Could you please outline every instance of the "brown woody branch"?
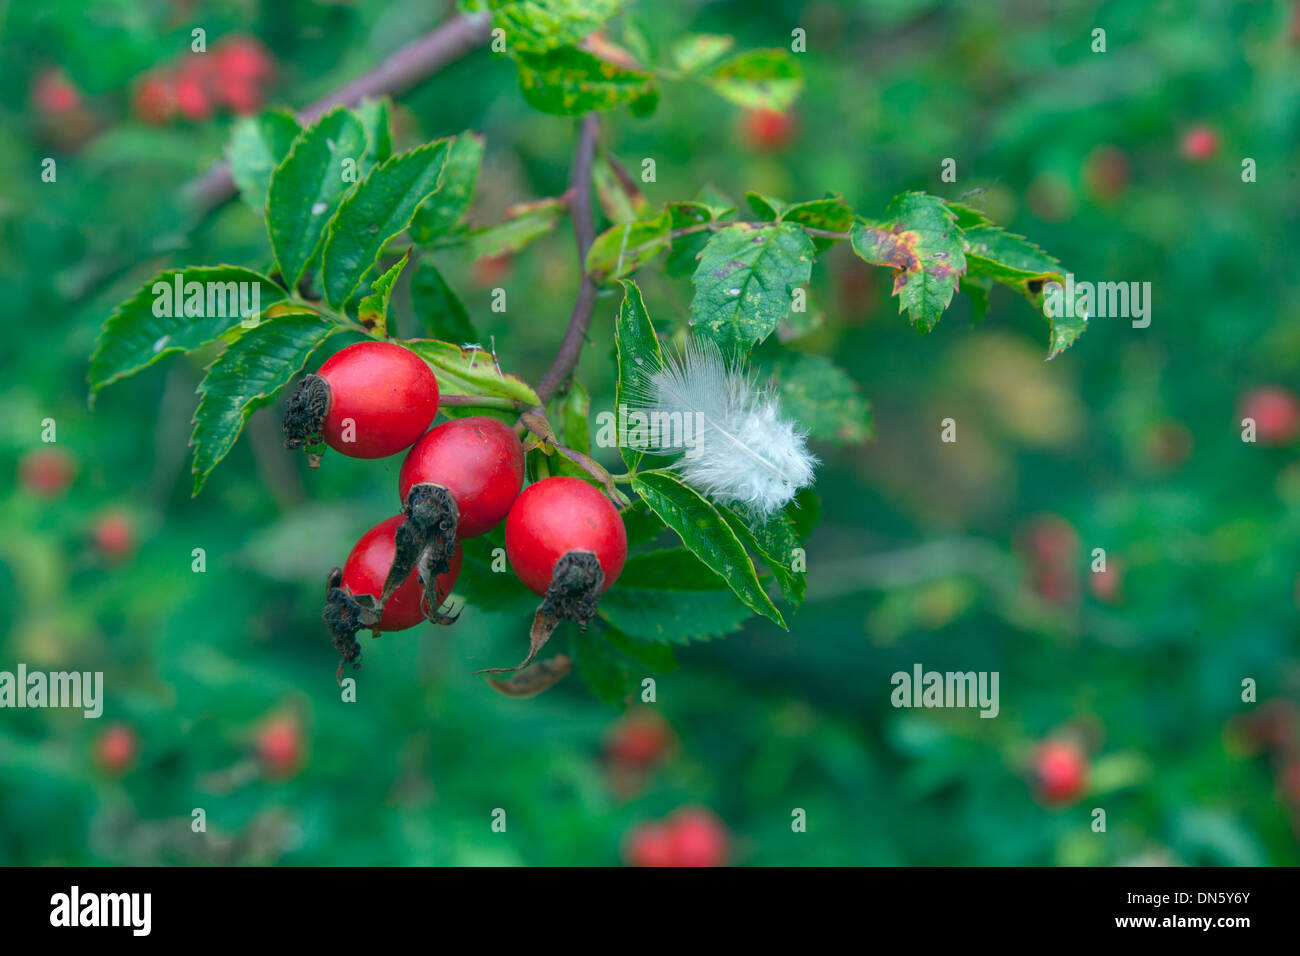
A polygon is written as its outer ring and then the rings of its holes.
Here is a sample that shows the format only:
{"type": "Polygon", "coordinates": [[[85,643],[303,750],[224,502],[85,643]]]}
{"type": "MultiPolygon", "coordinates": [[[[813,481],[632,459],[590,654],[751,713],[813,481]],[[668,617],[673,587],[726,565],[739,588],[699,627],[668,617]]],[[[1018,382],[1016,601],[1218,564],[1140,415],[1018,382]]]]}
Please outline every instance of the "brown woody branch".
{"type": "Polygon", "coordinates": [[[599,122],[596,114],[587,114],[582,117],[570,179],[570,212],[577,247],[581,279],[579,289],[566,331],[555,358],[536,390],[544,406],[577,365],[592,317],[596,295],[596,283],[586,270],[586,257],[594,238],[594,226],[592,192],[592,171],[596,144],[599,132],[599,122]]]}
{"type": "MultiPolygon", "coordinates": [[[[365,98],[399,94],[486,42],[490,34],[490,17],[484,13],[465,15],[456,15],[438,27],[401,48],[373,69],[325,97],[311,104],[297,114],[300,122],[308,123],[335,106],[354,106],[365,98]]],[[[228,163],[224,161],[186,185],[185,194],[202,210],[214,208],[234,197],[235,189],[228,163]]]]}

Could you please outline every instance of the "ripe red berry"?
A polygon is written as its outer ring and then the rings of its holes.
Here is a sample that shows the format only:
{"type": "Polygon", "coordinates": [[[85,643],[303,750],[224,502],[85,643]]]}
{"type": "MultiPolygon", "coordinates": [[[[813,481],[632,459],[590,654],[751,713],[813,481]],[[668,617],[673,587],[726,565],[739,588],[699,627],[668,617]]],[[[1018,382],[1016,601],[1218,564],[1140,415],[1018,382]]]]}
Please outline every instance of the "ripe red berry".
{"type": "Polygon", "coordinates": [[[1021,531],[1020,540],[1029,584],[1033,591],[1045,600],[1060,604],[1069,604],[1078,594],[1078,536],[1073,527],[1066,519],[1056,515],[1046,515],[1033,520],[1021,531]]]}
{"type": "Polygon", "coordinates": [[[1055,805],[1072,803],[1083,794],[1087,773],[1087,759],[1080,747],[1069,740],[1049,740],[1040,745],[1033,757],[1033,774],[1037,792],[1044,802],[1055,805]]]}
{"type": "Polygon", "coordinates": [[[246,115],[257,112],[262,106],[264,99],[261,89],[250,81],[237,77],[219,76],[216,81],[217,93],[221,101],[238,115],[246,115]]]}
{"type": "Polygon", "coordinates": [[[98,517],[92,529],[92,533],[95,546],[104,557],[111,562],[120,562],[129,558],[134,551],[136,543],[134,525],[129,516],[121,512],[111,512],[98,517]]]}
{"type": "Polygon", "coordinates": [[[674,866],[685,867],[718,867],[726,864],[729,853],[729,837],[726,828],[714,814],[704,808],[690,808],[679,811],[669,822],[671,852],[674,866]]]}
{"type": "Polygon", "coordinates": [[[259,83],[269,79],[273,71],[273,57],[255,37],[236,35],[223,38],[214,48],[212,53],[216,66],[216,71],[220,76],[240,79],[259,83]]]}
{"type": "Polygon", "coordinates": [[[1300,437],[1300,402],[1293,393],[1286,389],[1274,386],[1255,388],[1244,396],[1241,407],[1242,418],[1252,418],[1256,424],[1256,438],[1260,444],[1274,446],[1290,444],[1300,437]]]}
{"type": "Polygon", "coordinates": [[[472,278],[475,284],[481,287],[490,288],[498,286],[509,274],[512,264],[512,258],[508,253],[496,256],[483,256],[473,261],[471,269],[472,278]]]}
{"type": "Polygon", "coordinates": [[[457,534],[461,539],[483,535],[505,519],[519,494],[524,475],[524,455],[522,445],[512,429],[497,419],[476,416],[450,420],[429,431],[411,448],[403,462],[399,476],[399,498],[405,504],[414,485],[425,483],[438,485],[450,492],[458,512],[457,534]]]}
{"type": "Polygon", "coordinates": [[[125,773],[135,762],[137,755],[137,740],[135,732],[126,724],[114,724],[104,730],[97,738],[94,745],[94,758],[97,765],[104,772],[115,775],[125,773]]]}
{"type": "Polygon", "coordinates": [[[134,112],[144,122],[157,125],[165,123],[174,116],[177,107],[171,81],[159,75],[143,77],[136,86],[133,95],[132,101],[134,112]]]}
{"type": "Polygon", "coordinates": [[[684,808],[663,821],[642,823],[628,835],[623,847],[623,857],[629,866],[690,867],[717,867],[726,865],[730,854],[730,837],[724,824],[709,810],[702,808],[684,808]]]}
{"type": "Polygon", "coordinates": [[[296,718],[287,714],[275,716],[265,722],[258,732],[256,740],[258,755],[269,776],[281,779],[293,776],[301,766],[303,751],[303,732],[296,718]]]}
{"type": "Polygon", "coordinates": [[[42,497],[51,498],[62,495],[70,485],[75,475],[76,467],[71,455],[55,447],[42,447],[25,453],[19,463],[19,483],[28,493],[42,497]]]}
{"type": "Polygon", "coordinates": [[[626,532],[622,518],[610,500],[588,483],[576,477],[559,476],[547,478],[530,486],[519,497],[507,519],[505,536],[508,561],[521,581],[537,594],[545,595],[552,584],[557,563],[566,555],[582,552],[595,554],[603,576],[600,591],[608,589],[621,573],[627,552],[626,532]]]}
{"type": "Polygon", "coordinates": [[[1108,559],[1107,565],[1104,571],[1091,572],[1089,576],[1089,588],[1094,597],[1100,601],[1110,604],[1119,604],[1123,598],[1123,583],[1124,571],[1123,564],[1113,557],[1108,559]]]}
{"type": "MultiPolygon", "coordinates": [[[[355,596],[368,595],[377,601],[382,592],[385,579],[393,563],[396,531],[406,520],[405,516],[397,515],[379,523],[364,534],[353,548],[344,565],[342,584],[355,596]]],[[[406,579],[393,593],[385,604],[377,630],[387,632],[409,629],[425,620],[422,604],[424,589],[419,577],[418,568],[413,567],[406,579]]],[[[436,592],[430,603],[435,610],[444,603],[454,586],[462,565],[462,549],[457,545],[450,560],[450,569],[435,577],[436,592]]]]}
{"type": "Polygon", "coordinates": [[[1098,200],[1104,203],[1113,202],[1121,196],[1127,187],[1130,179],[1130,164],[1126,153],[1116,146],[1104,144],[1092,150],[1084,161],[1083,178],[1091,194],[1098,200]]]}
{"type": "Polygon", "coordinates": [[[55,68],[44,70],[36,79],[32,91],[32,97],[35,107],[48,114],[54,115],[70,113],[82,105],[80,93],[62,70],[55,68]]]}
{"type": "Polygon", "coordinates": [[[1219,136],[1215,129],[1207,125],[1202,124],[1190,128],[1184,133],[1181,143],[1181,151],[1186,158],[1195,161],[1202,161],[1210,159],[1217,153],[1219,146],[1219,136]]]}
{"type": "Polygon", "coordinates": [[[672,732],[666,721],[652,708],[641,708],[626,715],[614,725],[606,743],[606,752],[611,760],[631,768],[642,769],[649,768],[661,760],[672,744],[672,732]]]}
{"type": "Polygon", "coordinates": [[[645,823],[636,827],[628,836],[624,843],[623,854],[625,862],[630,866],[643,867],[664,867],[673,866],[674,852],[670,828],[665,823],[645,823]]]}
{"type": "Polygon", "coordinates": [[[793,113],[764,109],[747,110],[741,121],[742,138],[751,149],[761,151],[776,151],[789,144],[794,137],[795,123],[793,113]]]}
{"type": "Polygon", "coordinates": [[[426,363],[410,350],[386,342],[368,341],[348,346],[329,358],[315,375],[305,376],[289,401],[283,425],[288,448],[296,448],[324,442],[338,452],[355,458],[370,459],[386,457],[409,447],[425,431],[438,411],[439,392],[436,378],[426,363]]]}
{"type": "Polygon", "coordinates": [[[376,637],[382,632],[409,629],[427,618],[437,623],[451,623],[456,617],[440,610],[455,584],[462,564],[462,550],[457,542],[449,553],[445,568],[435,569],[423,561],[410,567],[384,601],[382,594],[397,552],[398,530],[407,520],[405,515],[398,515],[377,524],[361,537],[350,553],[342,569],[336,568],[329,575],[323,617],[330,629],[335,646],[342,656],[339,672],[340,679],[344,663],[359,665],[360,647],[355,638],[357,631],[369,628],[376,637]],[[424,584],[431,577],[434,594],[428,594],[424,584]]]}
{"type": "Polygon", "coordinates": [[[486,533],[503,520],[517,496],[524,477],[524,455],[522,445],[513,430],[496,419],[475,416],[450,420],[426,433],[409,451],[399,472],[399,494],[407,521],[397,536],[396,558],[385,582],[384,601],[419,561],[435,574],[445,570],[456,538],[472,538],[486,533]]]}
{"type": "Polygon", "coordinates": [[[177,72],[172,91],[176,107],[181,116],[192,121],[201,122],[211,117],[213,104],[205,71],[187,64],[177,72]]]}

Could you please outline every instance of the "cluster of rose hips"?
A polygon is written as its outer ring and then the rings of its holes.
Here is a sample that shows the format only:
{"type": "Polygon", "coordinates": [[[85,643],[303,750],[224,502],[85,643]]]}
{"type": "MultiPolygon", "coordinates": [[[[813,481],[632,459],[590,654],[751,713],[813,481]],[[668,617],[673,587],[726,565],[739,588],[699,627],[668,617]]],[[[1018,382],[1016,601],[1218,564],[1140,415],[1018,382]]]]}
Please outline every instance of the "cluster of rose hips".
{"type": "Polygon", "coordinates": [[[561,619],[585,626],[595,614],[597,599],[620,575],[627,552],[626,530],[616,506],[592,485],[573,477],[548,477],[522,490],[525,473],[524,449],[514,430],[495,418],[477,416],[451,419],[430,429],[439,407],[439,386],[428,365],[411,351],[395,344],[373,341],[350,345],[329,358],[315,374],[304,377],[289,400],[284,422],[286,447],[311,449],[322,444],[350,457],[375,460],[407,450],[397,481],[401,513],[381,521],[362,536],[341,567],[330,572],[324,618],[342,658],[339,677],[347,663],[359,666],[358,630],[369,629],[373,634],[408,629],[425,620],[448,625],[457,618],[445,604],[459,574],[462,559],[461,540],[484,535],[505,521],[506,559],[522,583],[544,598],[535,618],[531,654],[515,670],[526,667],[561,619]]]}
{"type": "Polygon", "coordinates": [[[178,117],[193,121],[207,120],[219,106],[241,115],[253,113],[260,109],[265,98],[264,91],[274,72],[273,58],[258,41],[250,37],[232,36],[217,42],[209,52],[187,54],[178,64],[146,74],[136,85],[133,96],[134,111],[140,119],[153,124],[164,124],[178,117]]]}

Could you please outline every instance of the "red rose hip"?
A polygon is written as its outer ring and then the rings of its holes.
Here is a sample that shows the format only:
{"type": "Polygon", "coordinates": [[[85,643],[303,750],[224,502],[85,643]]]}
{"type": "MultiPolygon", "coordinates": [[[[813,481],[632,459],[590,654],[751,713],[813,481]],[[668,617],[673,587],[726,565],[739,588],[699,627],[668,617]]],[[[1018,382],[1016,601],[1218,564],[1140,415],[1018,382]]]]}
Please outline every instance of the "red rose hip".
{"type": "Polygon", "coordinates": [[[607,497],[579,478],[562,476],[547,478],[530,486],[518,497],[506,521],[506,556],[522,583],[544,597],[536,612],[530,632],[530,649],[524,660],[516,667],[487,669],[479,673],[502,673],[519,670],[530,665],[560,622],[567,619],[585,629],[596,613],[600,594],[610,587],[621,573],[627,553],[626,531],[619,512],[607,497]]]}
{"type": "Polygon", "coordinates": [[[626,530],[617,509],[602,493],[586,482],[575,477],[559,476],[545,479],[532,485],[522,493],[512,509],[506,523],[506,547],[508,560],[522,582],[537,594],[545,595],[550,587],[557,564],[568,554],[585,552],[596,555],[602,574],[601,591],[608,589],[621,573],[627,551],[626,530]]]}
{"type": "Polygon", "coordinates": [[[512,429],[496,419],[475,416],[450,420],[427,432],[409,451],[399,472],[399,494],[407,521],[398,534],[395,556],[383,589],[382,601],[386,601],[417,562],[425,563],[435,574],[444,571],[457,539],[481,536],[505,519],[523,482],[524,456],[522,445],[512,429]]]}
{"type": "Polygon", "coordinates": [[[370,459],[387,457],[411,446],[430,424],[438,410],[439,391],[437,381],[427,364],[410,350],[390,343],[367,340],[344,348],[327,360],[316,374],[304,377],[289,401],[283,425],[287,448],[298,448],[323,442],[338,452],[355,458],[370,459]]]}
{"type": "Polygon", "coordinates": [[[427,565],[413,566],[385,603],[379,600],[395,554],[397,531],[406,521],[405,515],[397,515],[377,524],[361,537],[350,553],[342,569],[335,568],[328,578],[326,604],[323,617],[343,658],[342,664],[351,663],[359,667],[360,647],[355,638],[357,631],[369,628],[376,636],[383,632],[409,629],[427,618],[438,623],[449,623],[455,618],[439,610],[455,585],[462,563],[462,551],[457,543],[449,558],[447,568],[434,574],[427,565]],[[431,596],[424,584],[432,579],[434,592],[431,596]]]}
{"type": "Polygon", "coordinates": [[[499,420],[486,417],[465,417],[451,420],[429,431],[408,452],[399,473],[399,498],[405,505],[413,487],[419,484],[434,484],[446,489],[454,499],[458,513],[457,534],[461,539],[483,535],[505,519],[519,494],[524,475],[524,457],[522,445],[514,431],[499,420]]]}
{"type": "Polygon", "coordinates": [[[1087,758],[1079,746],[1069,740],[1049,740],[1040,745],[1033,758],[1033,773],[1038,794],[1045,803],[1057,805],[1072,803],[1080,797],[1084,791],[1087,773],[1087,758]]]}

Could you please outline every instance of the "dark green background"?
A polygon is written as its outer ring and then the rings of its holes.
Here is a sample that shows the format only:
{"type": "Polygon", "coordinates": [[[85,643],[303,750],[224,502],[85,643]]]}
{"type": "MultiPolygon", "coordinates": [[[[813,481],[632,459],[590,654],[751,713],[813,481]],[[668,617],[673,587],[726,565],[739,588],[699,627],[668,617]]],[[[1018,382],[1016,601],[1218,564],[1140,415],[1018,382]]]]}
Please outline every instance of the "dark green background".
{"type": "MultiPolygon", "coordinates": [[[[129,119],[126,94],[135,76],[186,51],[191,27],[256,33],[281,67],[271,101],[299,107],[367,69],[446,13],[424,1],[299,3],[10,3],[0,41],[0,269],[4,277],[0,474],[12,477],[49,416],[81,470],[71,493],[49,503],[8,485],[0,513],[0,668],[103,669],[108,703],[99,723],[62,711],[0,711],[0,863],[610,864],[630,827],[689,803],[711,806],[736,836],[735,861],[752,864],[1296,864],[1296,807],[1279,782],[1296,755],[1258,750],[1241,732],[1240,680],[1256,678],[1261,701],[1298,696],[1295,586],[1300,544],[1300,473],[1293,451],[1242,443],[1237,402],[1253,385],[1295,383],[1300,357],[1295,253],[1300,65],[1287,2],[946,3],[639,3],[646,32],[665,43],[686,29],[736,33],[739,48],[787,45],[792,27],[808,31],[797,139],[781,153],[755,154],[738,137],[739,111],[702,87],[668,83],[652,117],[606,116],[604,140],[631,169],[657,158],[651,203],[692,197],[706,182],[739,199],[747,188],[797,201],[838,189],[860,213],[877,214],[904,188],[974,196],[995,219],[1038,241],[1081,279],[1152,282],[1151,327],[1098,319],[1074,348],[1047,364],[1044,320],[1003,289],[977,329],[963,296],[925,338],[899,317],[887,281],[840,247],[815,266],[812,290],[828,321],[799,348],[835,357],[871,398],[878,437],[862,447],[819,446],[822,523],[809,542],[809,598],[787,634],[760,620],[730,638],[679,652],[680,669],[658,676],[658,706],[681,738],[678,753],[631,799],[613,793],[599,751],[615,715],[572,679],[530,702],[499,698],[471,670],[517,659],[524,637],[504,613],[472,605],[455,627],[367,638],[358,704],[340,704],[319,611],[323,576],[365,528],[394,512],[397,459],[362,463],[331,455],[316,473],[277,447],[276,411],[266,413],[191,501],[185,442],[205,353],[169,360],[87,402],[86,365],[99,326],[114,304],[163,266],[228,262],[258,266],[268,256],[260,220],[237,202],[189,231],[177,188],[220,154],[229,120],[148,128],[129,119]],[[1027,593],[1013,543],[1030,517],[1057,513],[1127,566],[1122,604],[1047,605],[1027,593]],[[1001,716],[891,708],[889,674],[919,662],[929,669],[1000,671],[1001,716]],[[1091,792],[1071,809],[1042,808],[1023,775],[1034,742],[1063,729],[1082,734],[1093,751],[1091,792]],[[32,77],[56,63],[86,92],[103,131],[74,151],[29,104],[32,77]],[[248,773],[253,734],[266,715],[287,709],[305,721],[309,752],[301,773],[281,783],[248,773]],[[88,546],[88,527],[108,507],[126,508],[139,524],[140,548],[129,564],[109,566],[88,546]],[[111,780],[90,759],[95,734],[119,720],[136,728],[142,753],[132,772],[111,780]],[[1124,155],[1130,182],[1117,196],[1101,197],[1087,174],[1106,145],[1124,155]],[[1198,164],[1179,154],[1183,131],[1200,122],[1220,131],[1219,154],[1198,164]],[[1179,465],[1153,461],[1152,441],[1185,428],[1192,454],[1179,465]],[[959,420],[957,445],[938,442],[940,419],[959,420]],[[58,183],[39,182],[42,157],[57,157],[58,183]],[[209,834],[190,833],[192,808],[207,810],[209,834]],[[958,183],[939,181],[943,158],[958,160],[958,183]],[[208,573],[190,572],[193,547],[207,549],[208,573]],[[1107,810],[1108,832],[1090,832],[1091,808],[1107,810]],[[792,809],[808,811],[808,833],[791,833],[792,809]],[[1240,181],[1244,156],[1258,162],[1258,183],[1240,181]],[[1107,29],[1108,53],[1090,52],[1096,26],[1107,29]],[[507,833],[490,832],[490,813],[507,810],[507,833]]],[[[508,204],[563,191],[575,124],[525,107],[508,60],[479,51],[402,98],[400,146],[476,127],[488,140],[474,219],[490,223],[508,204]]],[[[507,368],[536,382],[561,335],[577,280],[568,225],[512,263],[505,316],[454,253],[438,260],[507,368]]],[[[598,411],[612,403],[612,296],[601,298],[580,371],[598,411]]],[[[690,285],[645,275],[647,306],[662,328],[685,320],[690,285]]]]}

